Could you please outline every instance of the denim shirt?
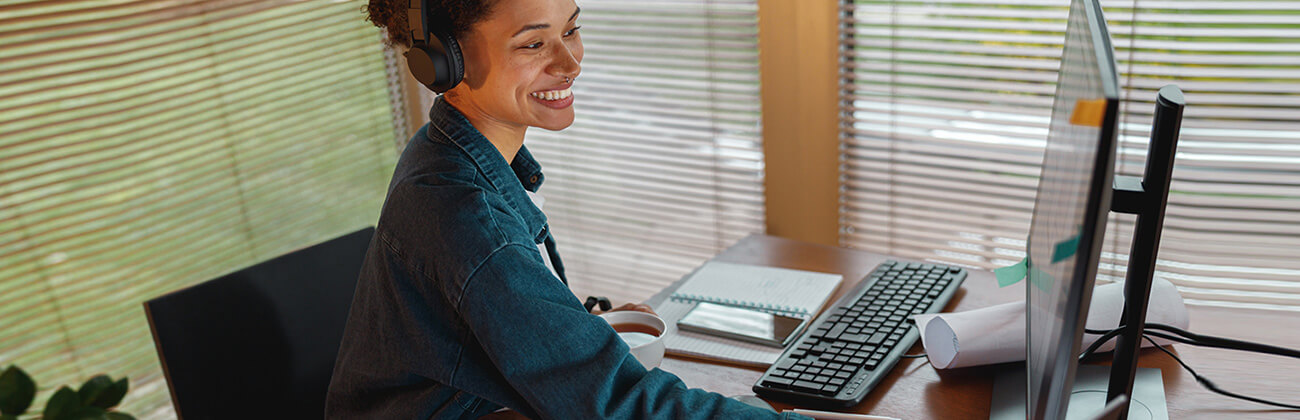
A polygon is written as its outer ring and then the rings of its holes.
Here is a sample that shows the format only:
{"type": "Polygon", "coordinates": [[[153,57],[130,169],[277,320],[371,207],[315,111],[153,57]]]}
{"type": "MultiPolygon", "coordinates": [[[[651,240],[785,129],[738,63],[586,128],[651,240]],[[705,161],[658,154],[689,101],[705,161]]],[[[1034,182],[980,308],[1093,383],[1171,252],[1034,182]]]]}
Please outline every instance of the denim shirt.
{"type": "Polygon", "coordinates": [[[657,369],[648,370],[629,353],[629,348],[603,319],[588,313],[566,284],[562,265],[543,213],[531,201],[524,190],[536,191],[543,181],[539,165],[524,147],[511,163],[456,110],[439,97],[430,110],[430,123],[421,128],[402,153],[361,272],[327,396],[326,418],[475,418],[506,406],[535,419],[645,419],[792,419],[699,389],[687,389],[676,375],[657,369]],[[536,245],[544,243],[560,279],[548,270],[536,245]]]}

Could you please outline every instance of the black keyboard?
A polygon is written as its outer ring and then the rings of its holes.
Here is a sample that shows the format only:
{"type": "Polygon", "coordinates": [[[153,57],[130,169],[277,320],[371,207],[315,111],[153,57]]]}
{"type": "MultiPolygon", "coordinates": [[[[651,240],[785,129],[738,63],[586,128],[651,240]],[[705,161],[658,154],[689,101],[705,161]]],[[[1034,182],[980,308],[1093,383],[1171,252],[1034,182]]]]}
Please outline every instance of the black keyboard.
{"type": "Polygon", "coordinates": [[[789,346],[752,388],[757,395],[804,405],[846,407],[858,404],[875,385],[896,365],[900,358],[919,339],[919,333],[910,319],[912,315],[941,311],[967,276],[967,271],[959,267],[936,264],[886,261],[860,282],[855,289],[838,300],[809,327],[793,345],[789,346]]]}

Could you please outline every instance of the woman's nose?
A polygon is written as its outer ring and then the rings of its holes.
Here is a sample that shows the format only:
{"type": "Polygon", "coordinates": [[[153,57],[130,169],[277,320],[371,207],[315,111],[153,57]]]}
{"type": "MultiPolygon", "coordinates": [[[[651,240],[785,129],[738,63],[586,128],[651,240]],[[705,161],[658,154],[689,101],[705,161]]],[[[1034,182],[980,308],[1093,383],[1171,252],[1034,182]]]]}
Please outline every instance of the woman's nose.
{"type": "Polygon", "coordinates": [[[555,59],[551,64],[549,73],[561,77],[574,78],[580,73],[581,69],[579,58],[575,56],[573,49],[565,45],[561,45],[557,54],[555,54],[555,59]]]}

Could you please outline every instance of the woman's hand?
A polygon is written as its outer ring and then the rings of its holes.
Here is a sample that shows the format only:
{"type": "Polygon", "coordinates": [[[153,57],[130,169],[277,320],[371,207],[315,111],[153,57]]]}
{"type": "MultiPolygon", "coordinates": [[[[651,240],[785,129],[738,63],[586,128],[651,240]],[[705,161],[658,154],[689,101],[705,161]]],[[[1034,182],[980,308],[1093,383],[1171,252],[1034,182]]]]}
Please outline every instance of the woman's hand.
{"type": "Polygon", "coordinates": [[[606,312],[625,311],[637,311],[657,315],[649,305],[634,303],[627,303],[618,307],[614,308],[606,312]]]}

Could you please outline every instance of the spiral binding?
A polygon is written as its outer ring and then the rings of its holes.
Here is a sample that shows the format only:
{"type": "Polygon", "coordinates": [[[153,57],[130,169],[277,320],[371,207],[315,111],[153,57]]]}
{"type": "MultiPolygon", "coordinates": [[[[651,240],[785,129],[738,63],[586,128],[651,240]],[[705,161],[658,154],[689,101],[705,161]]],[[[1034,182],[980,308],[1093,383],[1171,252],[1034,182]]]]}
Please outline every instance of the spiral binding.
{"type": "Polygon", "coordinates": [[[812,314],[806,310],[792,306],[788,306],[754,302],[749,302],[733,299],[721,298],[703,295],[684,294],[676,293],[670,296],[673,301],[692,303],[705,302],[730,306],[740,307],[786,316],[800,318],[808,317],[812,314]]]}

